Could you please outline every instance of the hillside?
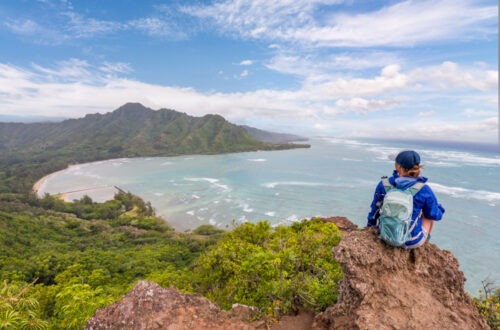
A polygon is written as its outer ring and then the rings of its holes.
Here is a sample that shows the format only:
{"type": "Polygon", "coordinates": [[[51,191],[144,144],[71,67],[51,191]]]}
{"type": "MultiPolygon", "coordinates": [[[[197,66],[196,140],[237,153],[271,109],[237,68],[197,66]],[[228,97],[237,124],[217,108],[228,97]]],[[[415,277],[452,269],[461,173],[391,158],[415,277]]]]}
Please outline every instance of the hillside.
{"type": "Polygon", "coordinates": [[[58,123],[0,123],[0,165],[7,171],[0,171],[0,192],[20,192],[29,190],[36,180],[46,174],[64,168],[69,164],[124,157],[169,156],[185,154],[212,154],[261,150],[276,150],[310,146],[303,144],[277,143],[264,142],[255,138],[242,127],[230,123],[218,115],[206,115],[202,117],[193,117],[177,111],[165,109],[153,110],[136,103],[128,103],[112,112],[104,114],[89,114],[83,118],[66,120],[58,123]],[[20,182],[13,178],[23,178],[20,182]]]}
{"type": "MultiPolygon", "coordinates": [[[[250,330],[271,329],[304,330],[371,329],[489,329],[487,324],[464,289],[465,278],[459,267],[458,262],[449,251],[439,249],[436,245],[430,243],[416,250],[407,250],[390,247],[377,238],[377,233],[371,229],[358,230],[346,218],[321,219],[327,224],[334,221],[340,228],[345,228],[344,237],[332,250],[335,259],[342,267],[345,277],[338,285],[339,297],[336,302],[330,301],[330,305],[312,319],[303,314],[281,319],[279,323],[256,321],[252,315],[258,309],[235,304],[229,311],[225,311],[211,301],[198,295],[180,293],[174,288],[164,289],[152,282],[140,282],[119,301],[105,308],[99,309],[87,324],[86,329],[163,329],[167,328],[198,330],[215,329],[246,329],[250,330]]],[[[304,295],[300,291],[298,300],[304,295]]]]}
{"type": "MultiPolygon", "coordinates": [[[[96,156],[104,158],[144,156],[160,156],[193,153],[204,153],[204,154],[280,148],[287,146],[265,143],[253,137],[242,127],[229,123],[222,117],[218,115],[206,115],[202,117],[193,117],[183,113],[167,109],[153,110],[136,103],[128,103],[112,112],[104,114],[89,114],[83,118],[66,120],[58,123],[0,123],[0,150],[11,151],[28,151],[36,154],[58,150],[80,157],[92,153],[96,156]]],[[[283,138],[278,143],[284,143],[283,138]]]]}

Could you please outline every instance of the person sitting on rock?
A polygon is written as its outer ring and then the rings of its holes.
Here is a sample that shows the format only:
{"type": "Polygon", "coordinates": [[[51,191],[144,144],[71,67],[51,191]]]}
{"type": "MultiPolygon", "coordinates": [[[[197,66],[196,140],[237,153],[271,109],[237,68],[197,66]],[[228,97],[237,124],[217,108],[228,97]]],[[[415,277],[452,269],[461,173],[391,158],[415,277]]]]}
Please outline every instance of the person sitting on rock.
{"type": "Polygon", "coordinates": [[[426,183],[428,179],[420,175],[421,167],[419,154],[412,150],[407,150],[399,153],[395,159],[395,169],[391,178],[383,177],[376,187],[374,196],[368,216],[367,227],[379,226],[379,231],[382,230],[378,221],[382,206],[387,192],[395,188],[403,191],[407,190],[412,192],[413,198],[413,210],[411,215],[408,238],[403,241],[402,247],[409,249],[416,248],[422,246],[430,237],[434,221],[441,220],[445,210],[438,202],[431,188],[426,183]]]}

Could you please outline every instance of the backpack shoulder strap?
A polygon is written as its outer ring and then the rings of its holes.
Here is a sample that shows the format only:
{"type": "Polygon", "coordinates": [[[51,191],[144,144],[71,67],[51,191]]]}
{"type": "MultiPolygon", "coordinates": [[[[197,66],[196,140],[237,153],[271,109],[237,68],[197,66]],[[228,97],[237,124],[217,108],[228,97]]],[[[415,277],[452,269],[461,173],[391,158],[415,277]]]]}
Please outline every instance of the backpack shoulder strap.
{"type": "Polygon", "coordinates": [[[418,182],[409,188],[408,189],[412,195],[413,196],[415,196],[425,185],[426,184],[422,182],[418,182]]]}
{"type": "Polygon", "coordinates": [[[390,182],[387,176],[385,176],[381,178],[381,181],[383,185],[386,192],[387,192],[393,187],[390,182]]]}

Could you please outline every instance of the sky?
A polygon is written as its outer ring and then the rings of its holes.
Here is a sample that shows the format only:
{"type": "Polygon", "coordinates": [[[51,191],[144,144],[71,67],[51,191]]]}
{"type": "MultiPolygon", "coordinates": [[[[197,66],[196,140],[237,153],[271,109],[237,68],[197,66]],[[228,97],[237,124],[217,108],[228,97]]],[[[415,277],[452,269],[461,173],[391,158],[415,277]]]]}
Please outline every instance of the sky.
{"type": "Polygon", "coordinates": [[[0,0],[0,116],[77,118],[89,113],[108,113],[128,102],[138,102],[153,109],[167,108],[198,116],[217,113],[236,124],[244,124],[268,130],[314,136],[397,138],[483,142],[499,142],[498,76],[498,2],[490,0],[424,0],[420,1],[374,0],[170,0],[0,0]]]}

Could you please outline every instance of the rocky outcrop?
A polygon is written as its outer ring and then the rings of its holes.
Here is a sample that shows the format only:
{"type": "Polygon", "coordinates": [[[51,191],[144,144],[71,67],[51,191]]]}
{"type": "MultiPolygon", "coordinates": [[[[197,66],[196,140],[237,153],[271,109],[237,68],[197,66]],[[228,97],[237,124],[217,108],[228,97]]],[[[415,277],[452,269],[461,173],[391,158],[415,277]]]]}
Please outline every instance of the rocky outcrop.
{"type": "Polygon", "coordinates": [[[339,229],[343,235],[344,236],[353,231],[358,229],[358,226],[352,223],[348,218],[339,216],[334,216],[336,217],[325,218],[321,219],[325,222],[331,222],[335,224],[339,229]]]}
{"type": "Polygon", "coordinates": [[[465,277],[459,269],[457,261],[449,251],[442,250],[430,242],[417,250],[405,250],[388,246],[379,240],[373,229],[358,230],[346,218],[337,217],[326,219],[342,227],[344,236],[333,252],[337,261],[342,265],[346,278],[340,282],[339,301],[315,317],[313,324],[311,313],[284,317],[277,323],[272,324],[263,320],[253,322],[254,308],[239,305],[228,311],[224,311],[204,297],[197,295],[183,294],[174,288],[164,289],[153,283],[141,282],[119,302],[98,311],[85,328],[90,330],[111,329],[167,329],[171,330],[224,329],[269,329],[273,330],[344,329],[489,329],[464,289],[465,277]]]}
{"type": "Polygon", "coordinates": [[[86,330],[157,330],[161,329],[168,330],[218,330],[222,329],[235,330],[295,330],[310,329],[314,318],[314,313],[302,311],[298,314],[285,316],[278,322],[274,320],[256,319],[256,314],[258,310],[254,307],[238,304],[233,305],[232,310],[224,311],[211,301],[199,295],[183,294],[174,288],[165,289],[152,282],[140,281],[130,292],[119,301],[112,305],[97,311],[96,315],[89,320],[86,325],[86,330]]]}
{"type": "Polygon", "coordinates": [[[95,316],[88,321],[86,326],[86,330],[109,330],[113,329],[120,330],[124,329],[131,330],[157,330],[161,329],[176,330],[238,329],[245,330],[256,329],[260,324],[249,324],[253,311],[251,307],[240,305],[235,306],[232,311],[223,311],[214,303],[199,295],[183,294],[174,288],[165,289],[152,282],[140,281],[123,299],[105,308],[98,310],[95,316]]]}
{"type": "Polygon", "coordinates": [[[391,247],[378,240],[374,229],[367,229],[360,231],[354,231],[348,234],[333,251],[336,260],[341,264],[346,276],[340,284],[339,302],[316,316],[313,329],[490,329],[478,312],[464,288],[465,278],[459,268],[457,259],[448,251],[439,249],[436,245],[429,243],[418,249],[408,250],[391,247]]]}

